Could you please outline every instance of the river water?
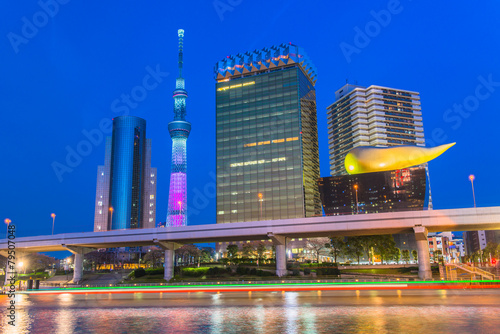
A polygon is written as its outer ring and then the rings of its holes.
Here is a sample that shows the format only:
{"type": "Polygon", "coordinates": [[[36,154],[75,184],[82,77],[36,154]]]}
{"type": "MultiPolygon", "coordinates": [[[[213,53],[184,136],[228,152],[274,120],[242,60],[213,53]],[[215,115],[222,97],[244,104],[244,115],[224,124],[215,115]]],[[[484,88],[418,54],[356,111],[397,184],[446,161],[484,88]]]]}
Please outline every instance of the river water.
{"type": "Polygon", "coordinates": [[[394,290],[338,291],[274,292],[227,292],[153,293],[72,295],[68,294],[37,296],[18,295],[16,303],[16,327],[7,324],[6,296],[0,296],[1,333],[58,333],[62,334],[83,333],[242,333],[489,333],[500,333],[500,291],[492,289],[477,290],[394,290]]]}

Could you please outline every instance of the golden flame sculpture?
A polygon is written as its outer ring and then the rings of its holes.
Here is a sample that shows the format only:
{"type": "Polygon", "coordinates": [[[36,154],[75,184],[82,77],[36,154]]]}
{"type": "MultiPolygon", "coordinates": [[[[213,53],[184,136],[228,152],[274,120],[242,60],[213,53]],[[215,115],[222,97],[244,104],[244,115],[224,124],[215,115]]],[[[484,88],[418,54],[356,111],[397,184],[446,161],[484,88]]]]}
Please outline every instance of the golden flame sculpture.
{"type": "Polygon", "coordinates": [[[412,166],[419,165],[434,159],[457,143],[451,143],[431,148],[420,147],[416,146],[400,146],[383,148],[363,146],[352,149],[345,157],[345,165],[346,171],[350,174],[357,174],[386,171],[407,168],[412,166]]]}

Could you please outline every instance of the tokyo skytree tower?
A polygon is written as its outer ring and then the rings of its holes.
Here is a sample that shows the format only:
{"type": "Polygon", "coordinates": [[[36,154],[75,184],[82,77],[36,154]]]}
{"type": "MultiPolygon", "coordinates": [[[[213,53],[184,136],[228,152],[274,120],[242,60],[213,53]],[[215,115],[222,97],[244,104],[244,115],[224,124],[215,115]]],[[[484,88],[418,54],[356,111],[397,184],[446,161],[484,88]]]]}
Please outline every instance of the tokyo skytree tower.
{"type": "Polygon", "coordinates": [[[176,81],[176,88],[173,93],[174,103],[174,120],[168,124],[168,128],[172,141],[172,158],[168,208],[166,226],[168,227],[187,226],[187,184],[186,175],[187,167],[186,142],[191,130],[191,124],[185,120],[187,91],[185,89],[185,82],[182,76],[183,60],[183,44],[184,30],[178,29],[179,47],[178,63],[179,71],[179,75],[176,81]]]}

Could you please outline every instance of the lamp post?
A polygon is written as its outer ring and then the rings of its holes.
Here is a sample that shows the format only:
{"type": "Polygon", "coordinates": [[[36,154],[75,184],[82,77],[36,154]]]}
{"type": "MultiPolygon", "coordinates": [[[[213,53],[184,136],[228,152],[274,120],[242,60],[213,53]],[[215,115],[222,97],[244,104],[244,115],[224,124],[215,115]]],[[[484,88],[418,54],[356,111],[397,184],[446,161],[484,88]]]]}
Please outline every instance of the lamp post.
{"type": "Polygon", "coordinates": [[[258,196],[260,204],[260,220],[262,220],[262,207],[263,197],[262,193],[258,193],[258,196]]]}
{"type": "Polygon", "coordinates": [[[354,186],[356,197],[356,214],[360,213],[359,212],[358,207],[358,186],[356,183],[354,186]]]}
{"type": "Polygon", "coordinates": [[[51,216],[53,220],[52,232],[52,236],[54,233],[54,226],[56,214],[55,213],[51,213],[51,216]]]}
{"type": "Polygon", "coordinates": [[[8,218],[7,218],[3,221],[7,224],[6,239],[8,238],[8,231],[9,225],[11,222],[12,221],[8,218]]]}
{"type": "Polygon", "coordinates": [[[472,189],[473,198],[474,204],[474,208],[476,208],[476,202],[475,197],[474,186],[473,181],[475,180],[475,176],[471,174],[470,176],[469,174],[469,180],[471,181],[472,189]]]}
{"type": "Polygon", "coordinates": [[[111,217],[109,229],[112,229],[112,225],[113,213],[114,211],[113,207],[110,207],[109,210],[111,214],[111,217]]]}

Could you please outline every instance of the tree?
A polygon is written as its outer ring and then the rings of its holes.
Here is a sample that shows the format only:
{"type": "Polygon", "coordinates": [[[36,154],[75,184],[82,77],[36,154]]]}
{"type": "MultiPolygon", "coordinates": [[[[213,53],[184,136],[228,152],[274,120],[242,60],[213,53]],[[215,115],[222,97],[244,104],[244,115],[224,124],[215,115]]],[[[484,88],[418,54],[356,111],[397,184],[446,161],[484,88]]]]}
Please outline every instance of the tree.
{"type": "Polygon", "coordinates": [[[362,237],[358,237],[354,236],[355,237],[347,237],[346,243],[346,253],[356,258],[358,265],[360,262],[360,258],[364,253],[363,241],[362,237]]]}
{"type": "Polygon", "coordinates": [[[406,249],[401,251],[402,256],[402,260],[407,264],[410,259],[410,251],[406,249]]]}
{"type": "Polygon", "coordinates": [[[144,257],[144,262],[147,263],[151,264],[153,267],[157,267],[162,261],[164,257],[164,251],[161,250],[156,247],[152,247],[146,254],[144,257]]]}
{"type": "Polygon", "coordinates": [[[373,264],[373,257],[372,259],[373,253],[373,248],[375,245],[378,236],[360,236],[362,237],[358,237],[362,240],[362,246],[369,262],[373,264]]]}
{"type": "Polygon", "coordinates": [[[377,237],[375,246],[374,247],[376,252],[380,255],[382,263],[383,264],[384,263],[384,259],[386,259],[390,258],[395,251],[395,243],[393,238],[392,235],[381,235],[377,237]]]}
{"type": "Polygon", "coordinates": [[[489,262],[490,255],[493,259],[496,255],[496,252],[499,245],[497,243],[493,242],[488,242],[486,246],[483,250],[483,252],[484,258],[488,260],[489,262]]]}
{"type": "Polygon", "coordinates": [[[108,255],[106,251],[100,251],[96,250],[88,253],[84,255],[84,257],[90,265],[92,270],[96,270],[98,266],[102,265],[103,264],[107,261],[109,256],[108,255]]]}
{"type": "Polygon", "coordinates": [[[250,258],[255,256],[255,251],[253,245],[249,243],[247,243],[243,245],[242,250],[242,256],[250,258]]]}
{"type": "Polygon", "coordinates": [[[258,241],[254,243],[256,253],[259,260],[263,258],[264,253],[267,251],[267,247],[266,246],[263,242],[259,241],[258,241]]]}
{"type": "Polygon", "coordinates": [[[400,249],[399,248],[395,248],[393,254],[394,258],[399,265],[399,261],[401,258],[402,254],[400,249]]]}
{"type": "Polygon", "coordinates": [[[416,250],[412,250],[411,253],[413,258],[415,262],[418,262],[418,252],[416,250]]]}
{"type": "Polygon", "coordinates": [[[205,249],[204,248],[201,252],[201,261],[207,263],[205,262],[210,262],[211,260],[211,255],[209,251],[205,249]]]}
{"type": "Polygon", "coordinates": [[[232,244],[227,246],[227,254],[230,261],[234,263],[238,255],[239,249],[237,245],[232,244]]]}
{"type": "Polygon", "coordinates": [[[310,250],[315,256],[316,258],[316,262],[319,263],[319,257],[322,252],[327,249],[329,244],[330,240],[329,238],[324,237],[322,238],[309,238],[306,244],[306,249],[310,250]]]}
{"type": "Polygon", "coordinates": [[[342,255],[345,251],[345,246],[344,237],[331,237],[330,240],[330,252],[334,258],[334,262],[337,263],[337,257],[342,255]]]}
{"type": "Polygon", "coordinates": [[[183,263],[192,263],[193,259],[197,259],[200,255],[201,253],[199,249],[194,245],[190,244],[186,244],[179,248],[175,251],[176,255],[181,257],[183,263]]]}
{"type": "Polygon", "coordinates": [[[434,262],[440,262],[440,258],[442,258],[442,252],[441,250],[437,250],[433,252],[434,260],[434,262]]]}
{"type": "Polygon", "coordinates": [[[33,271],[39,271],[44,270],[50,267],[52,267],[52,265],[56,263],[56,259],[43,254],[37,253],[29,253],[31,254],[27,254],[24,258],[25,260],[26,272],[33,271]]]}

